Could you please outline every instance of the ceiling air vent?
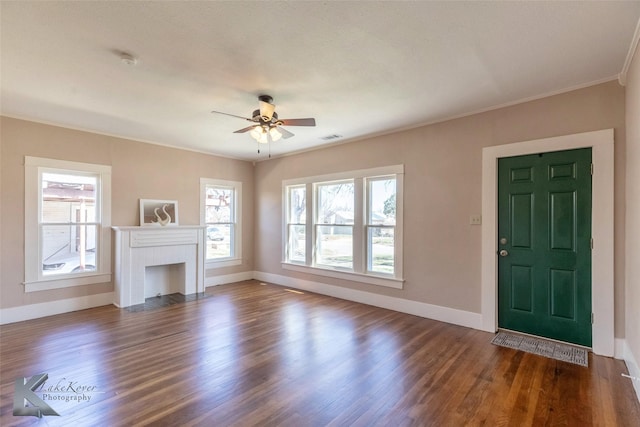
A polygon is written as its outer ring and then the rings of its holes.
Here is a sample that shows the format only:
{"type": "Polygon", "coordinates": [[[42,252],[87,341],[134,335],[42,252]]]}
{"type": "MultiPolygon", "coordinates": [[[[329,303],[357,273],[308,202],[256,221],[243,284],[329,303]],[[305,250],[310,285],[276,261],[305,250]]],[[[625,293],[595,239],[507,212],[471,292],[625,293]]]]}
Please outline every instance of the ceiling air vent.
{"type": "Polygon", "coordinates": [[[319,138],[326,141],[337,139],[342,137],[342,135],[334,134],[333,134],[319,138]]]}

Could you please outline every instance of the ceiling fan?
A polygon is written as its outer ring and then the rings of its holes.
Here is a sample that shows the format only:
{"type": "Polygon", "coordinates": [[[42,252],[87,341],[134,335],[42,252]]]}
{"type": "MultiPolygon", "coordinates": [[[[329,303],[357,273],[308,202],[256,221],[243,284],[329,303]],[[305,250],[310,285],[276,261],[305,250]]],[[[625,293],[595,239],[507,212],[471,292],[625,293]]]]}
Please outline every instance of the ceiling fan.
{"type": "Polygon", "coordinates": [[[254,110],[251,118],[244,117],[219,111],[212,111],[212,113],[221,114],[246,120],[255,123],[233,133],[244,133],[250,131],[250,135],[260,143],[264,144],[284,138],[289,138],[295,135],[281,126],[316,126],[315,118],[285,119],[279,119],[273,103],[273,98],[268,95],[258,95],[259,105],[259,109],[254,110]]]}

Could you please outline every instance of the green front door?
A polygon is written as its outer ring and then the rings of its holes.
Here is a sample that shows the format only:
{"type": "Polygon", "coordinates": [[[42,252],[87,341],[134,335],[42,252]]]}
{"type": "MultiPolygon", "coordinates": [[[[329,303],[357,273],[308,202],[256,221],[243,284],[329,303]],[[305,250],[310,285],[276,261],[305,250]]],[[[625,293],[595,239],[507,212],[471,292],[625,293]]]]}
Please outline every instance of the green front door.
{"type": "Polygon", "coordinates": [[[591,311],[591,149],[580,149],[499,159],[498,168],[498,311],[499,327],[591,347],[592,340],[591,311]]]}

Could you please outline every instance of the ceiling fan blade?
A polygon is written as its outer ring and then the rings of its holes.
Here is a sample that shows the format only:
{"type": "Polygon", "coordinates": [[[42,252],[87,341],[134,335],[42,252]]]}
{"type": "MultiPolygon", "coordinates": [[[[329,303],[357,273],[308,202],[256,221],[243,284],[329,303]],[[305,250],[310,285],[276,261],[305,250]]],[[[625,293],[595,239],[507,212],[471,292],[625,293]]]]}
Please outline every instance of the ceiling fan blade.
{"type": "Polygon", "coordinates": [[[278,123],[287,126],[316,126],[316,123],[314,118],[304,118],[300,119],[282,119],[278,120],[278,123]]]}
{"type": "Polygon", "coordinates": [[[211,113],[220,114],[224,115],[238,118],[249,121],[253,121],[252,119],[236,115],[222,112],[216,111],[211,111],[211,113]]]}
{"type": "Polygon", "coordinates": [[[295,135],[294,134],[283,128],[279,126],[278,126],[277,130],[281,133],[282,137],[282,138],[286,139],[291,137],[295,135]]]}
{"type": "Polygon", "coordinates": [[[261,101],[259,101],[260,109],[260,115],[264,120],[265,121],[271,121],[274,112],[276,107],[275,105],[267,102],[261,101]]]}
{"type": "Polygon", "coordinates": [[[244,133],[251,130],[257,126],[260,126],[258,125],[254,125],[241,129],[238,130],[233,132],[234,133],[244,133]]]}

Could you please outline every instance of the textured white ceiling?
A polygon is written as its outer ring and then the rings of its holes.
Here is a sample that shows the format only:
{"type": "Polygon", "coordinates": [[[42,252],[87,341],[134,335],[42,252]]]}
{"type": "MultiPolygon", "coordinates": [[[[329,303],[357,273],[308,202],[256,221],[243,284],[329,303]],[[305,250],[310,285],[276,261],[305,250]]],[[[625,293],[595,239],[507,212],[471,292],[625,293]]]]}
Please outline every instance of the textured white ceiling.
{"type": "Polygon", "coordinates": [[[216,110],[247,117],[258,107],[257,94],[272,94],[280,118],[316,117],[316,128],[288,127],[297,136],[271,144],[274,156],[328,144],[321,137],[338,133],[346,141],[441,120],[614,78],[621,72],[640,17],[640,1],[616,2],[241,2],[69,2],[0,2],[1,34],[1,114],[254,161],[265,158],[249,135],[231,133],[250,124],[234,117],[210,114],[216,110]],[[135,67],[125,66],[118,57],[120,51],[130,52],[140,59],[135,67]]]}

